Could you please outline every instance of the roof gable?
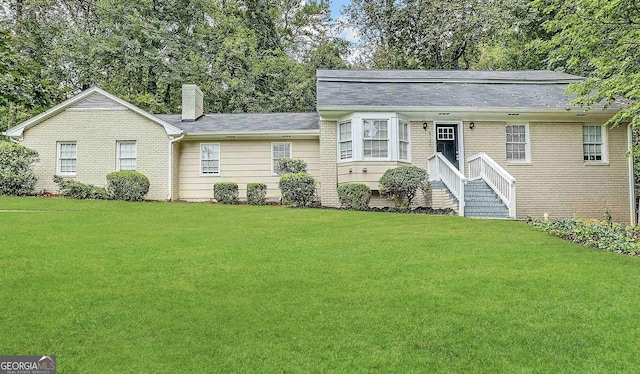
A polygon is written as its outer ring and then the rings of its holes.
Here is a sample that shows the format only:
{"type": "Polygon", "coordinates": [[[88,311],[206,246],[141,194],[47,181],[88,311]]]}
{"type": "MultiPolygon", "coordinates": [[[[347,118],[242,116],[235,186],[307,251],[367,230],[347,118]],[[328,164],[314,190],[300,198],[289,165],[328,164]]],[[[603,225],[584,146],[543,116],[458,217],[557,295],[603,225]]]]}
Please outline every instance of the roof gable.
{"type": "Polygon", "coordinates": [[[74,104],[67,108],[68,109],[98,110],[126,110],[127,107],[112,99],[98,92],[94,92],[81,101],[74,104]]]}
{"type": "Polygon", "coordinates": [[[24,131],[66,110],[130,110],[138,114],[163,127],[168,135],[178,135],[183,133],[182,130],[163,120],[97,87],[92,87],[75,96],[24,122],[5,131],[4,134],[10,137],[18,137],[22,136],[24,131]]]}

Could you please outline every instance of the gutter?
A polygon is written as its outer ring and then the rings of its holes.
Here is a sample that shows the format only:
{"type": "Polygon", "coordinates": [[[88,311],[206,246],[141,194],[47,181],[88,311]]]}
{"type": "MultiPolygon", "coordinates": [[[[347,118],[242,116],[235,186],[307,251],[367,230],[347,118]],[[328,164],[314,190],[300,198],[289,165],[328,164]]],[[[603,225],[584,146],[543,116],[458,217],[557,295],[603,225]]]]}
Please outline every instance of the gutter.
{"type": "Polygon", "coordinates": [[[172,195],[173,161],[173,143],[174,143],[182,139],[187,135],[183,131],[182,135],[177,138],[170,136],[168,143],[168,157],[169,161],[168,168],[168,195],[166,201],[172,201],[172,195]]]}

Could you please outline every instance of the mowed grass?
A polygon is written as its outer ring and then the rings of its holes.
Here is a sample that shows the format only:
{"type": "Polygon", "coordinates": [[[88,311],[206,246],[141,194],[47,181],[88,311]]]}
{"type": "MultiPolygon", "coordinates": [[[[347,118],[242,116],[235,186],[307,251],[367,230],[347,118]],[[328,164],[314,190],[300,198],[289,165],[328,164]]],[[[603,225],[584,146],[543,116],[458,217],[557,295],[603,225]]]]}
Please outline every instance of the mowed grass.
{"type": "Polygon", "coordinates": [[[456,217],[370,213],[329,210],[199,204],[151,203],[0,197],[0,299],[0,355],[57,354],[58,373],[71,373],[302,372],[319,373],[366,372],[399,373],[422,372],[566,372],[636,372],[640,366],[640,259],[592,250],[536,231],[521,222],[464,219],[456,217]]]}

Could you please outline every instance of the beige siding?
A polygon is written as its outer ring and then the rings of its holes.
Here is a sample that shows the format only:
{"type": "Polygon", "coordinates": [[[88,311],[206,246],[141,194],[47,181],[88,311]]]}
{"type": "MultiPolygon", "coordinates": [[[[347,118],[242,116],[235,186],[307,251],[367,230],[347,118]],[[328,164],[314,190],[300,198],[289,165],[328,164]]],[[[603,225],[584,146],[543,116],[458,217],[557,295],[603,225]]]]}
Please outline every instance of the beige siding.
{"type": "Polygon", "coordinates": [[[278,176],[272,175],[271,158],[271,142],[292,142],[292,157],[296,159],[302,159],[307,162],[308,172],[319,181],[320,171],[319,145],[318,140],[295,140],[283,141],[279,139],[274,141],[268,140],[261,140],[181,141],[179,156],[179,199],[189,201],[210,201],[213,197],[213,185],[218,182],[228,181],[237,183],[239,188],[239,196],[241,200],[246,200],[246,184],[254,182],[259,182],[267,184],[267,199],[272,200],[278,200],[280,196],[278,185],[278,176]],[[200,143],[211,143],[220,144],[220,176],[200,176],[200,143]]]}
{"type": "Polygon", "coordinates": [[[473,130],[468,130],[468,124],[464,123],[465,158],[484,151],[517,179],[517,218],[523,219],[529,216],[539,218],[548,213],[550,217],[582,217],[603,218],[607,208],[617,222],[629,222],[630,216],[627,146],[627,134],[625,126],[607,131],[608,163],[589,163],[583,161],[582,140],[582,123],[529,123],[531,163],[527,164],[507,163],[505,148],[505,122],[477,122],[473,130]]]}
{"type": "Polygon", "coordinates": [[[147,176],[150,181],[150,189],[147,199],[162,200],[168,196],[168,136],[162,127],[129,110],[88,110],[75,109],[65,111],[25,131],[23,144],[39,152],[40,162],[34,167],[39,179],[36,189],[57,192],[57,187],[52,181],[57,169],[57,141],[77,141],[77,172],[74,179],[81,182],[106,187],[106,174],[116,170],[116,142],[120,140],[135,140],[137,144],[137,170],[147,176]]]}

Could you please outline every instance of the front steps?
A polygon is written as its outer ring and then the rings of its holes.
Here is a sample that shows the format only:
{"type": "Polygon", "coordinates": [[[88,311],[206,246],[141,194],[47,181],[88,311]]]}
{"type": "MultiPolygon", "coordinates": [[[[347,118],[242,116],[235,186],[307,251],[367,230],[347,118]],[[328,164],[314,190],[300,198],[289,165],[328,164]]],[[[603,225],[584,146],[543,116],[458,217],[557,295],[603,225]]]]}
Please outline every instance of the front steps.
{"type": "MultiPolygon", "coordinates": [[[[509,211],[507,207],[491,188],[483,179],[469,181],[465,186],[465,203],[464,216],[468,217],[505,219],[509,219],[509,211]]],[[[442,181],[432,181],[432,206],[439,208],[451,208],[457,212],[459,208],[458,201],[444,184],[442,181]]]]}
{"type": "Polygon", "coordinates": [[[431,181],[431,198],[432,206],[437,208],[444,209],[450,208],[458,212],[459,208],[458,200],[449,190],[444,184],[443,182],[438,180],[439,181],[431,181]]]}
{"type": "Polygon", "coordinates": [[[480,179],[467,182],[465,189],[465,217],[471,217],[494,218],[501,218],[505,219],[509,218],[509,210],[507,207],[491,188],[484,180],[480,179]]]}

